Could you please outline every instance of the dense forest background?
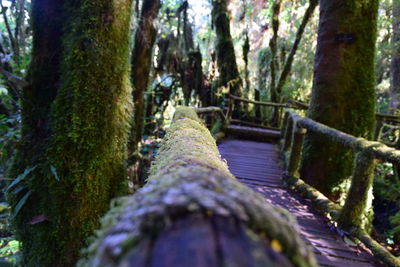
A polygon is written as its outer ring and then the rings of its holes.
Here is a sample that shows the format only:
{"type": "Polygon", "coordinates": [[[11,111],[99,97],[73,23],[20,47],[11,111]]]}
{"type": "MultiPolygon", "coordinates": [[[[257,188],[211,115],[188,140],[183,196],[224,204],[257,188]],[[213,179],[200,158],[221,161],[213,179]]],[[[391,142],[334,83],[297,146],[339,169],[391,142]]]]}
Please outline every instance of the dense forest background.
{"type": "MultiPolygon", "coordinates": [[[[176,105],[226,107],[225,94],[229,93],[248,99],[283,103],[292,100],[310,104],[314,69],[314,60],[317,43],[319,9],[315,0],[275,1],[258,0],[200,1],[164,0],[160,1],[138,0],[133,2],[129,48],[120,48],[131,53],[130,72],[133,87],[132,98],[127,113],[133,114],[128,147],[128,158],[123,166],[128,170],[130,194],[144,184],[152,160],[157,153],[159,143],[171,121],[176,105]],[[223,34],[231,34],[232,44],[223,43],[227,37],[223,34]],[[228,21],[218,21],[229,11],[228,21]]],[[[30,200],[30,194],[21,182],[30,178],[31,174],[40,170],[57,181],[65,168],[61,163],[65,158],[59,150],[70,147],[61,140],[55,140],[58,149],[49,152],[56,160],[45,167],[33,164],[18,171],[17,180],[10,176],[10,169],[15,170],[15,156],[26,134],[21,124],[23,115],[22,106],[24,88],[32,85],[32,76],[38,77],[35,84],[67,68],[84,60],[87,55],[75,55],[58,70],[50,59],[48,73],[40,74],[42,56],[53,44],[49,43],[39,51],[31,51],[34,43],[33,32],[46,36],[46,32],[39,32],[46,22],[40,21],[40,7],[30,0],[2,0],[0,5],[0,180],[2,191],[0,195],[0,243],[0,261],[15,263],[20,256],[19,245],[11,231],[10,222],[30,200]],[[12,214],[6,196],[6,191],[10,194],[14,209],[12,214]]],[[[400,2],[396,0],[383,0],[379,2],[375,63],[376,79],[376,112],[389,114],[400,115],[400,2]]],[[[375,236],[399,255],[400,231],[400,176],[397,168],[389,164],[379,164],[375,170],[374,188],[375,236]]],[[[237,118],[263,124],[277,124],[277,113],[272,109],[249,104],[242,106],[237,118]]],[[[399,128],[388,124],[383,127],[381,140],[396,148],[400,147],[399,128]]],[[[69,96],[63,84],[60,89],[64,96],[56,100],[56,115],[77,107],[61,106],[69,96]]],[[[79,131],[67,131],[63,125],[67,119],[56,121],[57,131],[73,138],[79,131]]],[[[108,72],[115,65],[124,65],[124,57],[115,56],[115,60],[98,71],[108,72]]],[[[91,104],[102,105],[103,100],[112,96],[104,95],[92,101],[91,96],[76,94],[74,98],[91,99],[91,104]]],[[[36,224],[47,220],[46,215],[41,214],[31,218],[30,224],[36,224]]],[[[94,77],[90,84],[102,79],[102,73],[89,73],[94,77]]],[[[125,36],[104,34],[103,38],[115,37],[123,43],[125,36]]],[[[72,23],[73,19],[63,17],[57,21],[63,26],[63,19],[72,23]]],[[[121,128],[116,135],[124,136],[126,129],[121,128]]],[[[88,39],[82,46],[94,48],[88,39]]],[[[74,30],[67,37],[74,41],[74,30]]],[[[97,64],[107,58],[101,54],[97,64]]],[[[127,120],[125,113],[121,111],[122,121],[127,120]]],[[[57,31],[57,25],[49,30],[57,31]]],[[[73,43],[68,48],[74,50],[73,43]]],[[[94,110],[87,109],[88,114],[94,110]]]]}

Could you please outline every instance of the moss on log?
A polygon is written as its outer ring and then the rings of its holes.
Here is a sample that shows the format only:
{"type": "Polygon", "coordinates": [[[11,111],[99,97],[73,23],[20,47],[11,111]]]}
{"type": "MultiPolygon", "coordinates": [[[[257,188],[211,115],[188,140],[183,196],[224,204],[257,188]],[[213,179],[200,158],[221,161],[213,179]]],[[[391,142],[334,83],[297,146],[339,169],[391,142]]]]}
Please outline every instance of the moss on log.
{"type": "Polygon", "coordinates": [[[102,220],[102,226],[92,244],[86,251],[86,258],[79,263],[80,266],[230,266],[237,264],[244,266],[317,266],[312,252],[299,236],[299,229],[295,220],[287,211],[269,205],[262,196],[238,182],[229,171],[225,162],[221,159],[214,140],[207,129],[199,120],[194,109],[179,108],[176,112],[171,126],[161,146],[158,157],[151,169],[148,183],[134,195],[117,199],[109,213],[102,220]]]}
{"type": "Polygon", "coordinates": [[[294,112],[288,111],[293,119],[297,124],[300,127],[306,128],[309,132],[315,133],[314,134],[323,136],[328,139],[339,144],[344,147],[353,149],[355,151],[368,151],[374,158],[389,162],[396,164],[400,164],[400,151],[389,147],[382,143],[374,141],[370,141],[366,139],[358,137],[358,138],[351,135],[312,120],[312,119],[302,117],[294,112]]]}

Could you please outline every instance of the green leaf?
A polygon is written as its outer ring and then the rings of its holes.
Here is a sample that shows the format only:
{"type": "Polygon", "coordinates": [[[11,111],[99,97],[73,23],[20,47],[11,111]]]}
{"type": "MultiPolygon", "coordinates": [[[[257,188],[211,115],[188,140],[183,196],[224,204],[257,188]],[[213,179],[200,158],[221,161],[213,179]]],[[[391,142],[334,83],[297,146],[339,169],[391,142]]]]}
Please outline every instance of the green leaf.
{"type": "Polygon", "coordinates": [[[13,217],[15,217],[19,212],[23,206],[26,202],[30,195],[31,195],[32,191],[28,191],[20,200],[16,206],[15,207],[13,217]]]}
{"type": "Polygon", "coordinates": [[[60,181],[60,177],[58,175],[56,168],[54,166],[50,165],[50,168],[51,172],[57,181],[60,181]]]}
{"type": "Polygon", "coordinates": [[[22,174],[18,175],[16,179],[7,187],[6,191],[8,191],[13,187],[20,182],[25,178],[26,178],[28,174],[32,172],[37,166],[35,165],[34,167],[27,169],[22,174]]]}

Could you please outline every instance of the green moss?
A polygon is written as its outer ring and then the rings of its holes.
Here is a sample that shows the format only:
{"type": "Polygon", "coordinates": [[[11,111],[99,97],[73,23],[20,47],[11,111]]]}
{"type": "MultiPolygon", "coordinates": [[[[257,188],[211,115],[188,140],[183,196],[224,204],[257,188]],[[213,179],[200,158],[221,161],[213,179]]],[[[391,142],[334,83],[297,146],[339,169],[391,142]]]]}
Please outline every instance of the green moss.
{"type": "Polygon", "coordinates": [[[212,12],[212,20],[215,27],[216,35],[217,39],[216,50],[219,75],[220,75],[218,87],[222,87],[229,88],[229,93],[235,95],[240,96],[241,94],[242,81],[239,75],[238,67],[237,66],[235,53],[232,40],[230,31],[229,12],[227,6],[229,1],[225,0],[212,0],[213,7],[212,12]]]}
{"type": "Polygon", "coordinates": [[[354,163],[355,167],[353,171],[351,187],[345,204],[338,220],[339,227],[343,229],[350,229],[352,226],[367,232],[371,232],[372,227],[373,212],[372,207],[372,186],[374,175],[375,161],[368,151],[363,152],[359,152],[356,157],[354,163]]]}
{"type": "MultiPolygon", "coordinates": [[[[131,7],[131,1],[75,1],[71,0],[56,8],[65,11],[66,15],[61,17],[64,25],[59,27],[64,29],[60,74],[56,99],[52,104],[51,121],[46,126],[50,128],[51,136],[43,146],[42,160],[39,164],[28,184],[32,194],[29,199],[27,207],[23,209],[18,217],[18,236],[23,240],[24,266],[73,266],[80,250],[86,243],[86,239],[99,225],[98,219],[107,211],[111,198],[126,193],[126,177],[124,163],[131,109],[131,90],[129,80],[130,65],[128,60],[131,7]],[[26,224],[38,215],[45,215],[48,220],[35,224],[26,224]]],[[[28,157],[24,165],[36,163],[28,157]]],[[[29,139],[29,148],[38,146],[29,139]]],[[[50,40],[53,36],[47,36],[42,42],[50,40]]],[[[46,75],[50,75],[56,70],[50,69],[46,75]]],[[[58,14],[49,14],[50,18],[58,14]]]]}
{"type": "Polygon", "coordinates": [[[27,77],[29,85],[23,89],[21,102],[22,106],[22,136],[9,176],[16,177],[33,166],[37,167],[16,186],[23,189],[18,193],[8,191],[8,200],[12,207],[14,215],[12,221],[16,238],[20,241],[24,255],[23,263],[31,262],[48,262],[48,247],[53,247],[56,241],[52,240],[52,235],[47,238],[42,238],[42,234],[48,232],[49,226],[49,221],[33,225],[29,224],[36,215],[48,215],[48,211],[52,208],[52,202],[47,185],[49,180],[54,178],[50,173],[50,169],[47,159],[46,154],[51,134],[49,123],[51,105],[57,93],[60,80],[60,59],[62,52],[61,42],[65,11],[60,1],[37,0],[32,3],[31,13],[33,36],[32,58],[27,77]],[[30,194],[26,201],[17,214],[15,214],[19,203],[27,194],[30,194]]]}
{"type": "MultiPolygon", "coordinates": [[[[372,1],[349,1],[338,10],[333,1],[324,1],[320,3],[321,13],[327,17],[320,18],[328,21],[323,25],[335,25],[334,29],[319,27],[319,37],[321,41],[334,31],[338,33],[351,33],[355,35],[355,42],[350,44],[337,42],[333,40],[329,42],[320,42],[317,49],[317,62],[329,62],[329,64],[316,64],[312,98],[308,116],[316,121],[358,137],[372,139],[375,117],[375,102],[374,57],[376,34],[376,21],[378,0],[372,1]]],[[[337,199],[342,192],[335,192],[335,188],[350,177],[352,166],[352,153],[339,144],[334,143],[325,138],[310,133],[306,138],[303,153],[302,169],[301,173],[304,180],[314,186],[332,199],[337,199]]]]}
{"type": "Polygon", "coordinates": [[[81,260],[79,266],[116,266],[123,261],[145,240],[155,240],[160,233],[173,224],[175,219],[184,217],[194,213],[209,216],[217,216],[228,217],[244,226],[251,235],[258,240],[276,240],[282,245],[283,253],[296,266],[315,266],[316,264],[311,252],[299,236],[297,225],[293,217],[286,211],[267,204],[264,198],[238,182],[229,171],[225,162],[221,159],[214,140],[210,133],[194,114],[192,109],[182,107],[177,109],[173,122],[159,150],[159,154],[151,168],[148,183],[133,196],[120,198],[118,202],[102,220],[102,226],[92,244],[85,252],[87,259],[81,260]]]}

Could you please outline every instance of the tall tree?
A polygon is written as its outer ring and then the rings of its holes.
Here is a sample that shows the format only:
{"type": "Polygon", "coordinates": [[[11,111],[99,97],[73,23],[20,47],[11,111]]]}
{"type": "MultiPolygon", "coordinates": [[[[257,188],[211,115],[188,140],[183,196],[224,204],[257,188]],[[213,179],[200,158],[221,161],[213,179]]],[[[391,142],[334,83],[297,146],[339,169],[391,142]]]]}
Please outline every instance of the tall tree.
{"type": "Polygon", "coordinates": [[[242,81],[239,75],[234,48],[230,31],[230,23],[228,7],[229,0],[213,0],[212,3],[213,7],[212,12],[212,19],[214,27],[215,27],[217,43],[216,46],[217,64],[219,73],[219,86],[229,88],[229,93],[231,94],[240,96],[241,94],[242,81]]]}
{"type": "Polygon", "coordinates": [[[144,110],[144,93],[146,90],[149,82],[153,48],[156,38],[157,31],[154,25],[154,22],[157,16],[160,6],[160,0],[144,0],[143,2],[139,25],[135,35],[134,47],[131,60],[132,64],[132,70],[131,74],[133,86],[134,113],[130,145],[130,151],[134,159],[137,154],[138,145],[141,140],[143,134],[144,110]]]}
{"type": "MultiPolygon", "coordinates": [[[[280,25],[279,19],[279,15],[281,10],[282,0],[275,0],[272,7],[272,26],[273,34],[270,40],[269,44],[271,53],[270,70],[270,87],[269,85],[270,93],[270,102],[280,103],[280,96],[276,89],[276,79],[279,67],[278,62],[278,39],[279,23],[280,25]]],[[[274,108],[273,111],[271,124],[274,126],[278,126],[279,122],[280,112],[278,108],[274,108]]]]}
{"type": "MultiPolygon", "coordinates": [[[[333,0],[320,0],[320,19],[318,32],[317,49],[315,61],[312,97],[308,115],[312,119],[350,134],[370,139],[372,136],[375,118],[375,80],[374,59],[376,35],[378,0],[353,0],[349,1],[333,0]]],[[[339,196],[341,190],[335,190],[340,184],[350,176],[353,162],[351,151],[345,149],[340,145],[320,136],[310,133],[306,137],[303,153],[301,175],[303,179],[320,190],[329,197],[333,199],[339,196]]]]}
{"type": "Polygon", "coordinates": [[[10,172],[10,177],[16,177],[35,166],[35,170],[30,172],[25,179],[8,189],[8,197],[14,213],[13,222],[17,239],[22,241],[22,249],[24,258],[23,263],[28,265],[29,262],[42,263],[47,256],[48,248],[54,245],[49,236],[43,237],[50,228],[50,223],[29,224],[35,216],[44,215],[48,209],[52,209],[52,203],[49,197],[49,190],[47,186],[49,175],[42,175],[48,171],[49,167],[45,167],[47,161],[46,151],[49,146],[49,139],[51,135],[49,123],[51,105],[57,93],[60,82],[60,60],[62,52],[62,30],[64,23],[65,11],[63,7],[63,1],[43,0],[36,0],[32,2],[31,17],[31,25],[33,32],[33,38],[32,57],[27,78],[29,85],[23,88],[21,101],[22,109],[22,135],[19,148],[10,172]],[[17,206],[24,204],[18,213],[17,206]]]}
{"type": "Polygon", "coordinates": [[[400,105],[400,0],[393,0],[392,11],[392,41],[391,39],[392,45],[392,53],[390,75],[390,107],[392,110],[392,112],[396,112],[400,105]]]}
{"type": "Polygon", "coordinates": [[[276,74],[278,70],[278,59],[277,55],[278,43],[277,45],[279,26],[279,16],[281,8],[282,0],[275,0],[272,7],[272,26],[273,34],[272,36],[269,44],[271,52],[270,73],[271,77],[270,78],[270,98],[271,102],[274,102],[279,103],[279,96],[276,90],[276,74]]]}
{"type": "Polygon", "coordinates": [[[31,86],[24,89],[24,140],[13,170],[15,175],[24,171],[28,173],[9,194],[11,196],[18,238],[22,241],[23,259],[24,266],[72,266],[76,262],[80,249],[86,244],[86,240],[99,225],[99,219],[108,209],[110,199],[126,192],[124,160],[126,155],[127,136],[129,129],[130,100],[129,65],[129,32],[132,0],[115,0],[83,1],[67,0],[62,1],[36,0],[33,4],[32,16],[34,23],[34,46],[31,70],[31,86]]]}
{"type": "Polygon", "coordinates": [[[299,45],[301,41],[305,28],[308,22],[312,16],[316,7],[318,4],[318,0],[310,0],[309,5],[304,15],[301,23],[296,34],[295,40],[288,56],[283,67],[282,66],[282,71],[279,77],[279,79],[275,89],[276,93],[278,95],[280,102],[281,100],[281,94],[287,78],[289,75],[291,71],[292,64],[299,45]]]}

